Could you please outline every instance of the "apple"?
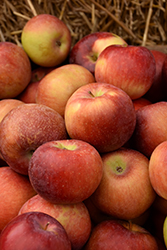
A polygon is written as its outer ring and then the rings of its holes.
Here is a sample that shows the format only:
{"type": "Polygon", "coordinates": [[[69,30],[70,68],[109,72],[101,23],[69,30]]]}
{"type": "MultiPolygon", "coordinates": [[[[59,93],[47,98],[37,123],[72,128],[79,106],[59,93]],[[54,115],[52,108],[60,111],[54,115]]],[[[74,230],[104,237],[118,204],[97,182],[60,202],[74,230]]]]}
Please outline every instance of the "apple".
{"type": "Polygon", "coordinates": [[[108,220],[100,223],[94,228],[92,232],[84,250],[106,250],[110,249],[114,250],[118,250],[122,249],[127,250],[134,250],[132,249],[139,250],[158,250],[158,246],[156,241],[153,235],[151,235],[149,231],[142,227],[133,223],[124,221],[116,220],[108,220]]]}
{"type": "Polygon", "coordinates": [[[71,242],[71,245],[73,250],[77,250],[82,249],[82,248],[87,241],[90,235],[91,231],[91,219],[87,208],[83,202],[81,202],[74,204],[69,204],[65,205],[61,204],[54,204],[47,201],[37,194],[25,202],[21,208],[19,212],[19,215],[24,213],[36,211],[38,212],[42,212],[48,214],[60,222],[65,229],[69,238],[71,242]]]}
{"type": "Polygon", "coordinates": [[[167,55],[166,57],[163,64],[162,69],[162,78],[164,85],[164,90],[165,100],[167,100],[167,55]]]}
{"type": "Polygon", "coordinates": [[[89,197],[95,190],[99,184],[101,180],[103,172],[103,165],[101,157],[97,150],[93,146],[88,143],[84,141],[72,139],[65,140],[61,140],[51,141],[43,144],[36,149],[31,157],[29,166],[28,171],[29,178],[32,185],[37,193],[42,197],[48,201],[55,204],[74,204],[82,201],[89,197]]]}
{"type": "Polygon", "coordinates": [[[135,110],[137,110],[142,107],[153,103],[147,99],[143,97],[140,97],[140,98],[133,100],[133,102],[135,110]]]}
{"type": "Polygon", "coordinates": [[[58,112],[58,113],[64,117],[64,112],[67,101],[72,94],[80,87],[89,83],[91,83],[95,81],[94,77],[87,69],[82,66],[75,64],[68,64],[61,66],[52,71],[48,74],[41,80],[37,90],[36,97],[36,103],[43,104],[52,108],[58,112]]]}
{"type": "Polygon", "coordinates": [[[121,148],[117,150],[112,152],[106,153],[102,155],[103,165],[103,176],[101,181],[99,185],[95,191],[92,195],[91,198],[96,207],[105,213],[113,216],[113,217],[125,220],[131,220],[136,218],[140,216],[147,210],[148,210],[154,201],[156,196],[156,194],[152,187],[149,177],[149,162],[148,158],[139,152],[135,150],[126,148],[121,148]]]}
{"type": "Polygon", "coordinates": [[[167,217],[165,217],[163,225],[163,236],[166,248],[167,246],[167,217]]]}
{"type": "Polygon", "coordinates": [[[37,67],[36,69],[32,70],[31,78],[30,82],[27,87],[23,90],[17,98],[25,103],[36,103],[36,94],[38,86],[40,81],[43,77],[54,69],[56,68],[54,67],[44,67],[40,66],[42,67],[37,67]]]}
{"type": "Polygon", "coordinates": [[[66,128],[70,138],[75,139],[79,139],[87,142],[94,146],[100,153],[116,150],[117,149],[127,142],[133,133],[135,127],[136,121],[136,113],[131,98],[121,89],[110,84],[104,83],[98,83],[94,82],[96,83],[87,84],[83,86],[76,90],[68,100],[65,109],[65,122],[66,128]]]}
{"type": "Polygon", "coordinates": [[[57,249],[62,250],[71,250],[71,244],[66,232],[62,225],[54,218],[47,214],[40,212],[30,212],[26,213],[16,216],[13,220],[12,219],[4,229],[0,236],[0,249],[7,250],[11,250],[15,249],[20,250],[41,250],[39,249],[46,250],[53,250],[57,249]]]}
{"type": "Polygon", "coordinates": [[[153,103],[141,108],[136,111],[136,126],[133,134],[131,138],[133,148],[139,151],[145,155],[149,158],[154,149],[162,142],[166,140],[167,140],[167,132],[166,128],[167,118],[167,102],[163,101],[155,103],[153,103]]]}
{"type": "Polygon", "coordinates": [[[159,196],[165,199],[167,199],[167,176],[166,172],[167,166],[167,153],[166,155],[167,147],[167,140],[165,141],[164,141],[157,146],[156,147],[153,151],[150,157],[149,166],[149,174],[151,183],[154,189],[159,196]]]}
{"type": "Polygon", "coordinates": [[[29,59],[27,55],[23,49],[17,45],[11,42],[0,42],[0,99],[10,98],[14,98],[22,92],[26,87],[29,83],[31,78],[31,64],[29,59]]]}
{"type": "Polygon", "coordinates": [[[34,63],[40,66],[47,67],[54,67],[59,65],[64,62],[68,55],[71,47],[71,35],[69,30],[66,24],[54,15],[46,14],[40,14],[33,17],[27,22],[23,28],[21,36],[21,42],[24,49],[27,54],[34,63]]]}
{"type": "Polygon", "coordinates": [[[0,124],[0,151],[3,158],[10,167],[17,172],[21,174],[28,175],[28,168],[30,159],[35,149],[40,145],[48,141],[67,138],[67,134],[64,120],[61,115],[54,110],[44,105],[36,104],[27,104],[25,103],[11,110],[3,119],[0,124]]]}
{"type": "Polygon", "coordinates": [[[33,197],[36,193],[32,187],[32,186],[29,180],[26,176],[21,175],[12,170],[10,167],[6,166],[2,166],[1,168],[0,166],[0,191],[1,189],[0,196],[0,201],[1,199],[0,208],[0,233],[6,225],[17,215],[19,211],[22,206],[29,198],[33,197]]]}
{"type": "Polygon", "coordinates": [[[114,44],[120,44],[127,47],[127,43],[119,36],[113,33],[109,32],[95,32],[87,35],[86,35],[77,42],[73,47],[70,52],[69,57],[69,63],[73,63],[76,64],[81,65],[86,68],[94,75],[95,67],[96,62],[100,53],[108,46],[114,44]]]}
{"type": "Polygon", "coordinates": [[[162,75],[162,70],[165,58],[166,58],[166,54],[160,51],[154,50],[150,50],[154,57],[156,64],[156,72],[154,80],[152,85],[149,90],[148,90],[144,96],[147,99],[153,103],[160,101],[164,101],[165,100],[164,83],[162,75]]]}
{"type": "Polygon", "coordinates": [[[101,52],[96,63],[95,70],[95,78],[97,82],[104,82],[108,83],[118,87],[125,91],[132,99],[136,99],[141,97],[149,90],[153,83],[156,71],[156,64],[153,55],[150,50],[145,47],[139,46],[134,46],[130,45],[126,47],[122,45],[110,45],[101,52]]]}

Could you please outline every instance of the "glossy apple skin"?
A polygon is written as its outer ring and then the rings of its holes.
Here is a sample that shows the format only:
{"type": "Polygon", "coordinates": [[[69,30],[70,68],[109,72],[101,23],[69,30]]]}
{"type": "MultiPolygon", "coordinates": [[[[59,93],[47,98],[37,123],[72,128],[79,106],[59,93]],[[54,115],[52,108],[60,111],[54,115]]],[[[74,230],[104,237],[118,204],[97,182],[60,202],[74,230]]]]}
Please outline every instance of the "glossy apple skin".
{"type": "Polygon", "coordinates": [[[36,149],[30,161],[28,172],[31,184],[39,195],[50,202],[57,204],[72,204],[83,201],[91,195],[95,190],[99,184],[101,180],[103,172],[103,166],[101,157],[97,150],[92,146],[84,141],[78,140],[72,140],[60,140],[48,142],[42,145],[36,149]]]}
{"type": "Polygon", "coordinates": [[[89,83],[91,83],[95,81],[94,77],[87,69],[82,66],[74,64],[67,64],[62,66],[61,66],[51,72],[41,80],[39,85],[38,88],[36,96],[36,102],[40,104],[43,104],[52,108],[58,112],[58,113],[64,117],[64,112],[67,101],[72,94],[80,87],[89,83]]]}
{"type": "Polygon", "coordinates": [[[25,202],[36,194],[28,178],[13,171],[10,167],[6,166],[2,166],[1,168],[0,166],[0,191],[1,189],[0,196],[0,201],[1,199],[0,208],[1,212],[0,213],[0,231],[4,230],[3,229],[9,222],[12,219],[17,215],[20,209],[25,202]]]}
{"type": "Polygon", "coordinates": [[[118,88],[110,84],[104,83],[92,83],[81,87],[73,93],[73,95],[68,99],[65,110],[65,123],[67,131],[70,137],[74,139],[79,139],[87,142],[94,146],[97,150],[101,153],[112,151],[117,149],[127,142],[131,136],[134,130],[136,122],[136,115],[134,107],[131,99],[125,92],[118,88]]]}
{"type": "Polygon", "coordinates": [[[96,62],[99,55],[107,46],[114,44],[120,44],[124,46],[127,46],[127,44],[122,38],[117,35],[110,32],[95,32],[89,34],[85,36],[76,43],[73,47],[70,53],[69,58],[69,62],[72,63],[76,64],[81,65],[86,68],[94,75],[95,67],[96,62]]]}
{"type": "Polygon", "coordinates": [[[105,82],[111,84],[120,88],[126,92],[132,99],[136,99],[142,97],[150,88],[152,86],[156,71],[156,65],[155,60],[151,52],[147,48],[140,46],[134,46],[130,45],[126,47],[119,45],[112,45],[105,48],[99,56],[95,68],[95,78],[97,82],[105,82]]]}
{"type": "Polygon", "coordinates": [[[167,133],[166,129],[167,117],[166,112],[167,114],[167,102],[162,101],[160,102],[154,103],[141,108],[136,111],[136,126],[133,135],[131,139],[132,139],[133,148],[139,151],[145,155],[149,158],[151,155],[156,146],[167,139],[167,133]]]}
{"type": "Polygon", "coordinates": [[[13,109],[8,113],[0,124],[0,149],[2,156],[7,163],[12,169],[21,174],[28,175],[28,170],[29,162],[33,152],[38,146],[48,141],[67,138],[67,134],[64,119],[56,111],[44,105],[36,104],[23,104],[13,109]]]}
{"type": "Polygon", "coordinates": [[[127,250],[139,249],[146,250],[158,250],[158,246],[156,241],[155,239],[148,231],[141,227],[135,224],[116,220],[108,220],[103,222],[102,222],[96,226],[93,230],[91,235],[85,248],[85,250],[106,250],[110,249],[114,250],[118,250],[122,249],[127,250]]]}
{"type": "Polygon", "coordinates": [[[148,158],[139,152],[132,149],[121,148],[115,151],[107,153],[102,155],[103,165],[103,176],[101,181],[98,187],[92,195],[91,198],[93,202],[99,209],[107,214],[112,215],[113,217],[125,220],[131,220],[136,218],[143,214],[146,210],[150,208],[155,199],[156,195],[154,191],[150,182],[149,175],[149,162],[148,158]]]}
{"type": "Polygon", "coordinates": [[[11,250],[15,249],[20,250],[41,250],[39,249],[46,250],[53,250],[57,249],[62,250],[71,250],[71,244],[66,232],[62,225],[58,221],[52,217],[44,213],[40,212],[31,212],[25,213],[17,216],[11,221],[10,221],[1,234],[0,239],[0,249],[7,250],[11,250]]]}
{"type": "Polygon", "coordinates": [[[54,204],[47,201],[37,194],[28,200],[24,204],[21,208],[19,212],[19,214],[21,214],[34,211],[41,212],[48,214],[53,217],[61,223],[65,229],[69,238],[71,242],[72,248],[73,250],[77,250],[82,249],[82,248],[87,241],[90,235],[91,229],[91,219],[88,211],[86,206],[85,206],[83,202],[78,203],[74,204],[69,204],[65,205],[61,204],[54,204]]]}
{"type": "Polygon", "coordinates": [[[167,164],[167,157],[166,153],[167,149],[167,141],[164,141],[158,145],[153,151],[150,157],[149,166],[149,172],[150,180],[154,189],[158,195],[165,199],[167,199],[167,176],[166,172],[167,164]]]}
{"type": "Polygon", "coordinates": [[[31,77],[31,64],[29,59],[27,55],[23,49],[17,45],[13,43],[9,42],[0,42],[0,99],[9,98],[14,98],[22,92],[26,87],[30,81],[31,77]]]}
{"type": "Polygon", "coordinates": [[[22,44],[25,51],[34,63],[40,66],[47,67],[53,67],[61,64],[67,57],[71,47],[71,35],[69,30],[65,23],[55,16],[48,14],[39,14],[39,15],[32,17],[25,25],[22,32],[21,39],[22,44]]]}

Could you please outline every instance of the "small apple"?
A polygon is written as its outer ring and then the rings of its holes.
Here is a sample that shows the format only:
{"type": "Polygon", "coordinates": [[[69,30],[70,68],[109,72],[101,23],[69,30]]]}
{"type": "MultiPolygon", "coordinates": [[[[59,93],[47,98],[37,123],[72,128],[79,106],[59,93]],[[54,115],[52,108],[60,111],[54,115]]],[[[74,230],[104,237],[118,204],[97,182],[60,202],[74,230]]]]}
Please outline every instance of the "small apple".
{"type": "Polygon", "coordinates": [[[121,89],[110,84],[104,83],[98,83],[94,82],[96,83],[87,84],[83,86],[76,90],[68,100],[65,109],[65,122],[66,128],[70,138],[75,139],[79,139],[87,142],[94,146],[97,150],[101,153],[112,151],[117,149],[127,142],[131,136],[134,130],[136,122],[136,113],[131,98],[121,89]]]}
{"type": "Polygon", "coordinates": [[[32,185],[37,193],[46,200],[55,204],[73,204],[81,202],[90,196],[95,190],[99,184],[101,180],[103,172],[103,166],[101,157],[97,150],[92,146],[86,142],[79,140],[66,139],[68,140],[63,140],[51,141],[43,144],[36,149],[33,154],[31,158],[28,170],[28,174],[32,185]]]}
{"type": "Polygon", "coordinates": [[[133,105],[134,103],[135,110],[137,110],[142,107],[153,103],[147,99],[143,97],[140,97],[140,98],[133,100],[133,105]]]}
{"type": "Polygon", "coordinates": [[[28,212],[30,213],[25,213],[17,216],[11,220],[1,233],[0,238],[0,249],[7,250],[15,250],[13,249],[22,250],[49,250],[53,250],[57,249],[62,250],[71,250],[71,244],[66,232],[62,225],[54,218],[47,214],[40,212],[28,212]]]}
{"type": "Polygon", "coordinates": [[[127,47],[127,43],[119,36],[113,33],[109,32],[95,32],[87,35],[86,35],[77,42],[73,47],[70,53],[69,58],[69,62],[72,63],[76,64],[81,65],[86,68],[94,75],[95,67],[96,62],[100,53],[108,46],[114,44],[120,44],[127,47]]]}
{"type": "Polygon", "coordinates": [[[125,47],[120,45],[110,45],[101,52],[96,63],[95,70],[95,78],[97,82],[105,82],[111,84],[120,88],[126,92],[132,99],[136,99],[141,97],[149,90],[153,83],[156,71],[156,64],[153,55],[150,50],[145,47],[139,46],[134,46],[130,45],[125,47]]]}
{"type": "Polygon", "coordinates": [[[39,66],[48,67],[53,67],[59,65],[64,62],[68,55],[71,47],[71,35],[69,29],[65,23],[55,16],[48,14],[40,14],[33,17],[27,22],[23,28],[21,38],[22,45],[25,51],[33,62],[39,66]]]}
{"type": "Polygon", "coordinates": [[[133,134],[131,138],[133,148],[139,151],[145,155],[149,158],[154,149],[162,142],[166,140],[167,140],[167,132],[166,128],[167,120],[167,102],[163,101],[155,103],[153,103],[141,108],[136,111],[136,126],[133,134]]]}
{"type": "Polygon", "coordinates": [[[150,157],[149,166],[149,174],[151,183],[154,189],[158,195],[165,199],[167,199],[167,158],[167,140],[159,144],[153,151],[150,157]]]}
{"type": "Polygon", "coordinates": [[[163,237],[164,239],[165,245],[167,248],[167,217],[166,217],[163,224],[163,237]]]}
{"type": "Polygon", "coordinates": [[[11,42],[0,42],[0,99],[10,98],[14,98],[22,92],[26,87],[29,83],[31,78],[31,64],[29,59],[27,55],[23,49],[17,45],[11,42]]]}
{"type": "Polygon", "coordinates": [[[21,174],[28,175],[28,168],[30,159],[35,149],[40,145],[48,141],[67,138],[67,134],[64,120],[61,115],[54,110],[44,105],[36,104],[23,104],[9,111],[0,124],[0,151],[3,158],[10,167],[17,172],[21,174]]]}
{"type": "Polygon", "coordinates": [[[36,103],[43,104],[52,108],[58,112],[58,113],[64,117],[64,112],[67,101],[72,94],[80,87],[89,83],[91,83],[95,81],[94,77],[87,69],[82,66],[74,64],[68,64],[61,66],[52,71],[48,74],[41,80],[37,90],[36,97],[36,103]]]}
{"type": "Polygon", "coordinates": [[[69,238],[71,242],[72,249],[74,250],[78,250],[82,248],[87,241],[90,235],[91,229],[91,220],[87,207],[83,204],[85,203],[81,202],[74,204],[69,204],[65,205],[61,204],[54,204],[47,201],[37,194],[25,202],[21,208],[19,212],[19,214],[36,211],[38,212],[42,212],[48,214],[60,222],[65,229],[69,238]]]}
{"type": "Polygon", "coordinates": [[[156,241],[154,237],[151,235],[149,231],[142,227],[133,223],[124,221],[116,220],[108,220],[100,223],[94,228],[86,245],[85,250],[106,250],[110,249],[114,250],[118,250],[122,249],[127,250],[134,250],[132,249],[139,250],[158,250],[158,246],[156,241]]]}
{"type": "Polygon", "coordinates": [[[36,193],[32,187],[32,186],[29,180],[26,176],[21,175],[12,170],[10,167],[6,166],[2,166],[1,168],[0,166],[0,191],[1,189],[0,196],[0,231],[2,231],[4,227],[8,224],[10,220],[14,218],[18,213],[23,204],[30,198],[34,196],[36,193]]]}
{"type": "Polygon", "coordinates": [[[150,208],[155,199],[156,195],[152,187],[149,177],[149,162],[148,158],[136,150],[124,148],[121,148],[117,150],[112,152],[106,153],[102,155],[103,165],[103,176],[101,181],[98,187],[92,195],[91,198],[96,207],[105,213],[113,216],[113,217],[125,220],[131,220],[136,218],[143,214],[146,210],[150,208]]]}

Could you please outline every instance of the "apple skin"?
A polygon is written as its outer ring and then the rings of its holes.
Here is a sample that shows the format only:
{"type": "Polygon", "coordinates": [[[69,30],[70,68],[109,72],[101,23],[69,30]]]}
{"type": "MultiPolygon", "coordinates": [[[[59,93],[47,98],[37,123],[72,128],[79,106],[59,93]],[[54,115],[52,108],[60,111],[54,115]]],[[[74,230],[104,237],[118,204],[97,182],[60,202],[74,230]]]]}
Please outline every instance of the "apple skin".
{"type": "Polygon", "coordinates": [[[153,151],[150,157],[149,166],[149,174],[151,183],[154,189],[158,195],[165,199],[167,199],[167,176],[166,172],[167,166],[167,154],[166,156],[167,148],[167,141],[164,141],[158,145],[153,151]]]}
{"type": "Polygon", "coordinates": [[[81,202],[90,196],[95,190],[99,184],[101,180],[103,172],[103,165],[101,157],[97,150],[92,146],[86,142],[79,140],[66,139],[68,140],[60,140],[48,142],[38,147],[33,154],[29,164],[28,173],[31,183],[34,188],[39,195],[48,201],[55,204],[73,204],[81,202]]]}
{"type": "Polygon", "coordinates": [[[120,44],[127,47],[127,43],[119,36],[110,32],[95,32],[87,35],[86,35],[75,44],[71,50],[71,51],[69,55],[69,63],[73,63],[76,64],[81,65],[86,68],[94,75],[95,67],[96,62],[99,55],[107,46],[114,44],[120,44]]]}
{"type": "Polygon", "coordinates": [[[93,230],[84,250],[106,250],[110,249],[114,250],[118,250],[122,249],[127,250],[135,250],[133,249],[140,250],[158,250],[158,246],[156,241],[154,237],[146,230],[142,227],[138,225],[129,222],[117,220],[108,220],[102,222],[96,226],[93,230]]]}
{"type": "Polygon", "coordinates": [[[69,204],[65,205],[61,204],[54,204],[47,201],[37,194],[25,202],[21,208],[19,212],[19,214],[23,214],[23,213],[35,211],[42,212],[48,214],[60,222],[65,229],[69,238],[71,242],[72,249],[74,250],[78,250],[82,249],[82,248],[87,241],[90,235],[91,231],[91,219],[88,211],[86,206],[85,206],[83,202],[78,203],[74,204],[69,204]]]}
{"type": "Polygon", "coordinates": [[[141,97],[149,90],[153,83],[156,71],[156,64],[153,55],[150,50],[145,47],[139,46],[134,46],[130,45],[126,47],[119,45],[110,45],[105,49],[101,52],[96,63],[95,70],[95,76],[96,82],[105,82],[111,84],[120,88],[126,92],[132,99],[136,99],[141,97]]]}
{"type": "Polygon", "coordinates": [[[67,139],[67,134],[64,119],[54,110],[44,105],[36,104],[23,104],[9,111],[0,124],[0,150],[3,158],[10,167],[17,172],[21,174],[28,175],[28,168],[30,159],[35,149],[42,144],[48,141],[60,139],[67,139]]]}
{"type": "Polygon", "coordinates": [[[1,202],[0,205],[0,211],[1,209],[0,216],[0,231],[2,231],[5,226],[17,215],[20,209],[25,202],[36,194],[29,180],[26,176],[21,175],[12,170],[10,167],[6,166],[2,166],[1,168],[0,166],[0,190],[1,188],[0,197],[1,202]]]}
{"type": "Polygon", "coordinates": [[[163,64],[162,69],[162,77],[164,85],[164,88],[165,100],[167,100],[167,55],[166,57],[163,64]]]}
{"type": "Polygon", "coordinates": [[[149,159],[154,149],[162,142],[166,140],[167,140],[167,132],[166,128],[167,118],[166,112],[167,114],[167,102],[163,101],[155,103],[154,103],[141,108],[136,111],[136,126],[133,134],[131,138],[131,140],[133,148],[139,151],[145,155],[146,155],[149,159]]]}
{"type": "Polygon", "coordinates": [[[31,78],[31,64],[29,59],[27,55],[23,49],[17,45],[13,43],[9,42],[0,42],[0,99],[10,98],[14,98],[22,92],[26,87],[29,83],[31,78]]]}
{"type": "Polygon", "coordinates": [[[152,102],[147,99],[143,97],[140,97],[140,98],[133,100],[133,102],[135,110],[139,110],[138,109],[147,105],[152,104],[152,102]]]}
{"type": "Polygon", "coordinates": [[[166,217],[163,224],[163,236],[165,245],[167,248],[167,217],[166,217]]]}
{"type": "Polygon", "coordinates": [[[134,130],[136,122],[136,113],[131,98],[122,90],[110,84],[104,83],[92,83],[83,86],[76,90],[68,100],[65,109],[65,122],[66,128],[70,138],[75,139],[79,139],[87,142],[94,146],[97,150],[101,153],[112,151],[117,149],[127,142],[131,136],[134,130]]]}
{"type": "Polygon", "coordinates": [[[166,54],[160,51],[154,50],[150,50],[154,57],[156,64],[156,72],[154,80],[152,85],[149,90],[148,90],[144,96],[147,99],[151,102],[153,103],[166,100],[165,99],[164,84],[164,83],[162,75],[162,70],[163,66],[166,56],[166,54]]]}
{"type": "Polygon", "coordinates": [[[136,218],[143,214],[146,210],[150,208],[155,199],[156,194],[152,187],[149,177],[149,162],[148,158],[136,150],[124,148],[121,148],[116,151],[107,153],[102,155],[103,165],[103,176],[101,181],[98,187],[92,195],[91,197],[92,201],[99,209],[105,213],[113,216],[113,217],[125,220],[131,220],[136,218]]]}
{"type": "Polygon", "coordinates": [[[55,16],[48,14],[40,14],[33,17],[27,22],[23,28],[21,38],[22,45],[25,51],[33,62],[39,66],[48,67],[52,67],[60,65],[67,57],[69,53],[71,46],[71,35],[69,30],[65,23],[55,16]]]}
{"type": "Polygon", "coordinates": [[[67,64],[57,68],[48,74],[41,80],[37,90],[36,99],[36,103],[43,104],[52,108],[58,112],[58,113],[64,117],[64,112],[67,101],[72,94],[80,87],[89,83],[91,83],[95,81],[94,77],[87,69],[82,66],[75,64],[67,64]]]}
{"type": "Polygon", "coordinates": [[[30,212],[26,213],[16,216],[13,220],[12,219],[4,229],[1,234],[0,239],[0,249],[7,250],[11,250],[15,249],[20,250],[40,250],[38,249],[47,250],[53,250],[57,249],[62,250],[71,250],[71,244],[66,232],[62,225],[54,218],[47,214],[40,212],[30,212]]]}

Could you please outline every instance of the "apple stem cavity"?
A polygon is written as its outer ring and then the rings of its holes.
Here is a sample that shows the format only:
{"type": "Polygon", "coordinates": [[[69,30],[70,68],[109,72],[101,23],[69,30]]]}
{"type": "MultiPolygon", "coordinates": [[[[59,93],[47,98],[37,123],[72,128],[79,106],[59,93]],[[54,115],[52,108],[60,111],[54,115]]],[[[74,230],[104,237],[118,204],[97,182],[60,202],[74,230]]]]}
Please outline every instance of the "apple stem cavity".
{"type": "Polygon", "coordinates": [[[121,166],[117,166],[116,169],[117,172],[122,173],[123,172],[123,168],[121,166]]]}
{"type": "Polygon", "coordinates": [[[57,42],[56,40],[56,44],[59,48],[61,46],[61,42],[58,40],[57,42]]]}

